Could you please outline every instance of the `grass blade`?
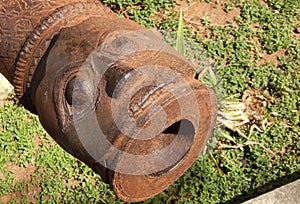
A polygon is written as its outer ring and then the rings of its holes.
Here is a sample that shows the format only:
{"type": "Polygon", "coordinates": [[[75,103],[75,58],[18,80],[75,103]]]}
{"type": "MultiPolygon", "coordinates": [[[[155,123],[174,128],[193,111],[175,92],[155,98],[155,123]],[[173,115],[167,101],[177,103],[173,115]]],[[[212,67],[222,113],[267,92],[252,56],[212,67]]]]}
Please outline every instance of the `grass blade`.
{"type": "Polygon", "coordinates": [[[177,32],[176,49],[180,54],[184,55],[185,52],[184,47],[184,27],[183,12],[182,8],[181,8],[179,20],[179,23],[177,32]]]}

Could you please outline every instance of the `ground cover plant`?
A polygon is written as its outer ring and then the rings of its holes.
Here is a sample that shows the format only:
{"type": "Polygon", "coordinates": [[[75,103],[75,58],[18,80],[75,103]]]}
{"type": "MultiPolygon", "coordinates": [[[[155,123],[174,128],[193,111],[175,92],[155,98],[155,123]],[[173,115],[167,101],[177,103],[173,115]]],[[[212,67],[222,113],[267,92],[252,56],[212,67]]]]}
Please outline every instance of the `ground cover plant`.
{"type": "MultiPolygon", "coordinates": [[[[190,170],[167,190],[146,203],[237,203],[300,177],[300,140],[299,136],[300,94],[300,2],[296,0],[264,0],[256,1],[238,0],[192,1],[154,0],[140,1],[104,0],[103,3],[110,7],[122,17],[130,18],[149,28],[162,29],[175,32],[178,27],[179,12],[182,8],[185,28],[183,35],[195,43],[214,64],[213,68],[222,84],[225,100],[245,105],[240,109],[248,120],[242,124],[234,123],[232,127],[227,127],[216,134],[218,139],[216,146],[207,154],[200,157],[190,170]]],[[[42,201],[46,203],[121,203],[106,184],[86,166],[63,151],[46,133],[40,125],[36,117],[18,105],[12,95],[0,110],[0,203],[32,203],[42,201]]]]}

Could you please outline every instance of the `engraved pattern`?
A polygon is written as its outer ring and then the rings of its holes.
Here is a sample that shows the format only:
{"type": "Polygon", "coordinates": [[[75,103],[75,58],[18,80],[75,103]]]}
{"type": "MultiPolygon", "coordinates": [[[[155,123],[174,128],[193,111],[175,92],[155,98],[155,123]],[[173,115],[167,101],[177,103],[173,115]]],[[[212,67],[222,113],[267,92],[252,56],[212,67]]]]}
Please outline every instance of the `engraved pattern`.
{"type": "Polygon", "coordinates": [[[34,24],[38,24],[38,20],[46,10],[45,3],[49,2],[51,1],[35,0],[0,0],[0,56],[0,60],[6,66],[1,66],[0,71],[6,73],[6,77],[12,82],[13,77],[14,73],[14,66],[15,60],[21,47],[25,40],[29,32],[33,30],[34,24]]]}

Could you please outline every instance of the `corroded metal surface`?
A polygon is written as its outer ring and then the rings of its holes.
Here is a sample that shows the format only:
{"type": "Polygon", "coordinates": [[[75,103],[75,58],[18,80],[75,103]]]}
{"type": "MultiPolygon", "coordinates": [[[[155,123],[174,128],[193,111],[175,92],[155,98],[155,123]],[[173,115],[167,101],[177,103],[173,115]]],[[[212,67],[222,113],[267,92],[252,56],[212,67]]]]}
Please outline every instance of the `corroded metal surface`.
{"type": "Polygon", "coordinates": [[[101,176],[104,181],[110,184],[119,198],[125,201],[134,202],[150,198],[163,191],[182,175],[195,161],[203,148],[213,129],[216,117],[216,100],[213,93],[203,84],[194,79],[194,67],[174,50],[154,34],[131,21],[118,18],[98,1],[83,2],[78,0],[52,1],[26,0],[2,1],[0,5],[0,70],[15,87],[16,95],[26,107],[37,114],[44,128],[62,148],[88,165],[101,176]]]}
{"type": "Polygon", "coordinates": [[[59,32],[63,28],[75,25],[93,16],[105,16],[106,18],[115,17],[111,11],[98,2],[92,1],[83,2],[82,0],[61,0],[57,1],[51,0],[1,0],[0,5],[0,20],[1,24],[0,37],[0,66],[1,72],[8,78],[11,83],[14,83],[16,92],[18,97],[21,98],[28,87],[32,76],[39,60],[49,45],[53,36],[59,32]]]}

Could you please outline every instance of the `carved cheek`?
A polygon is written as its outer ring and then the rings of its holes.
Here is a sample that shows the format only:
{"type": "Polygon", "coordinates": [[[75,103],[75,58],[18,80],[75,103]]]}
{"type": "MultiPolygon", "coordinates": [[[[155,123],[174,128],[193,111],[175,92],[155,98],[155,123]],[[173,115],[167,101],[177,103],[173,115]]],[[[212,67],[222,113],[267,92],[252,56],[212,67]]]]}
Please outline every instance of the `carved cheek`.
{"type": "Polygon", "coordinates": [[[59,123],[57,115],[55,110],[55,106],[52,92],[54,87],[53,84],[54,84],[50,78],[46,79],[44,78],[40,83],[36,91],[35,100],[35,104],[38,114],[41,123],[47,132],[51,135],[58,135],[60,131],[59,128],[59,123]]]}

